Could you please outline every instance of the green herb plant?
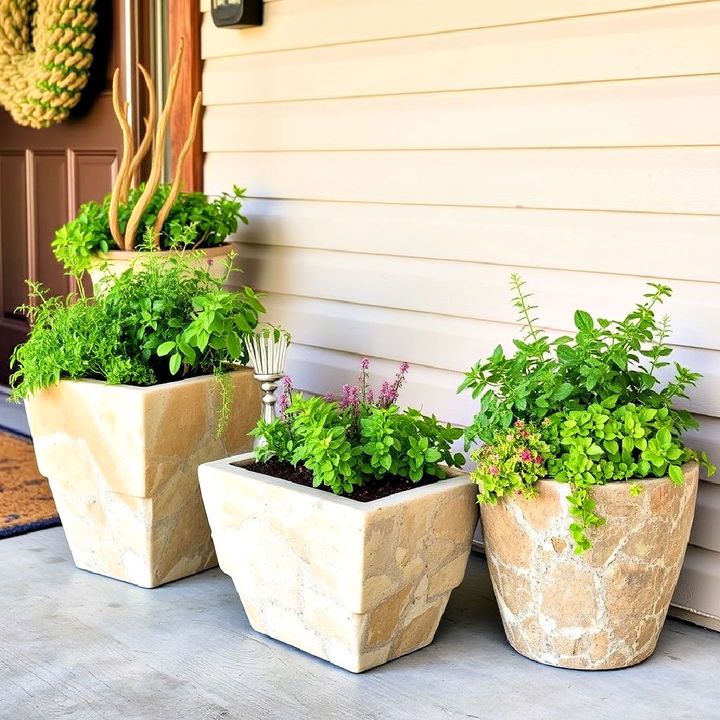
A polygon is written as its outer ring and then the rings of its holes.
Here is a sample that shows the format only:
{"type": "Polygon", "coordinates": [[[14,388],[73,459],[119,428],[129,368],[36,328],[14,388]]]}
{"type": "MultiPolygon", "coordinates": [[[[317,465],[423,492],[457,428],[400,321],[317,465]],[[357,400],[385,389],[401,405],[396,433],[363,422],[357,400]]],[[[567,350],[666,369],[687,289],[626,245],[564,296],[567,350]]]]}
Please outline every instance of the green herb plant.
{"type": "MultiPolygon", "coordinates": [[[[224,193],[212,200],[200,192],[179,192],[159,234],[160,250],[190,250],[214,247],[222,244],[228,236],[236,232],[239,220],[246,224],[248,219],[239,213],[246,191],[234,185],[232,193],[224,193]]],[[[118,249],[111,235],[109,223],[109,209],[111,197],[109,193],[100,204],[92,201],[83,205],[75,218],[57,230],[52,246],[55,256],[64,266],[68,273],[77,277],[88,270],[98,254],[118,249]]],[[[142,216],[136,235],[135,249],[140,251],[156,249],[152,240],[152,230],[158,214],[170,192],[171,184],[160,184],[142,216]]],[[[145,187],[144,183],[134,189],[130,189],[126,203],[121,203],[118,208],[118,220],[120,231],[124,234],[132,212],[145,187]]]]}
{"type": "MultiPolygon", "coordinates": [[[[592,547],[586,530],[605,523],[596,513],[590,487],[608,482],[668,476],[676,483],[683,483],[683,464],[695,459],[711,474],[715,470],[704,453],[698,453],[684,445],[682,433],[699,425],[687,410],[673,407],[675,399],[687,397],[686,388],[694,386],[701,376],[675,362],[673,379],[663,385],[658,372],[669,366],[669,318],[656,318],[655,307],[671,294],[669,287],[653,283],[644,298],[623,320],[593,319],[587,311],[575,311],[576,334],[551,339],[538,328],[522,278],[512,275],[513,304],[518,310],[523,328],[523,338],[514,341],[516,352],[508,357],[499,345],[490,358],[473,366],[458,391],[469,389],[480,402],[480,409],[465,433],[467,447],[478,438],[488,444],[472,454],[477,466],[472,477],[481,485],[480,502],[494,502],[509,492],[518,491],[529,497],[538,477],[548,476],[573,486],[568,498],[575,521],[570,528],[577,553],[592,547]],[[542,458],[542,462],[528,461],[529,456],[542,458]]],[[[639,483],[630,483],[629,492],[635,496],[643,490],[639,483]]]]}
{"type": "MultiPolygon", "coordinates": [[[[133,266],[118,277],[107,278],[96,297],[70,295],[66,298],[51,297],[39,284],[30,284],[33,301],[20,309],[28,316],[32,327],[28,340],[16,348],[11,359],[12,366],[17,368],[11,379],[13,399],[18,401],[63,379],[95,379],[114,384],[150,385],[207,374],[223,375],[232,364],[248,361],[242,337],[252,331],[264,309],[257,294],[247,286],[241,293],[222,290],[232,269],[232,257],[226,261],[225,277],[214,277],[207,268],[196,266],[197,253],[181,252],[170,258],[152,257],[140,266],[133,266]]],[[[222,402],[221,417],[228,417],[229,385],[221,382],[222,402]]]]}
{"type": "Polygon", "coordinates": [[[356,488],[391,475],[417,482],[427,477],[446,478],[446,472],[440,463],[450,466],[461,466],[465,460],[462,454],[452,452],[452,443],[463,435],[461,430],[439,422],[435,416],[426,416],[413,409],[401,410],[396,403],[398,392],[404,381],[408,366],[403,363],[393,382],[385,381],[376,399],[368,381],[368,360],[363,358],[358,385],[344,385],[341,397],[305,397],[300,393],[292,392],[291,382],[286,378],[285,390],[280,401],[281,416],[270,423],[260,422],[252,434],[264,437],[267,443],[256,449],[257,460],[263,462],[273,457],[296,467],[301,464],[313,472],[313,486],[328,486],[335,494],[350,493],[356,488]]]}

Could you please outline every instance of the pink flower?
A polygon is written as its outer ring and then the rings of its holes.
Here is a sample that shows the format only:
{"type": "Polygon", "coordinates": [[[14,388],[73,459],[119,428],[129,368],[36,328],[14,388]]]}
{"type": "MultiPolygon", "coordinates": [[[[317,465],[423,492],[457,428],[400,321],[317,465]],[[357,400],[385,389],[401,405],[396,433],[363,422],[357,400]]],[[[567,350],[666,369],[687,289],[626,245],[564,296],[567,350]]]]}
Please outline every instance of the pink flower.
{"type": "Polygon", "coordinates": [[[366,357],[361,360],[361,365],[360,363],[361,370],[368,370],[369,368],[369,359],[366,357]]]}
{"type": "Polygon", "coordinates": [[[282,381],[283,388],[278,405],[279,414],[283,417],[291,403],[292,390],[293,390],[292,380],[290,376],[285,376],[282,381]]]}
{"type": "Polygon", "coordinates": [[[544,458],[540,455],[539,454],[534,458],[534,462],[539,465],[543,463],[544,462],[544,458]]]}
{"type": "Polygon", "coordinates": [[[519,433],[521,437],[525,438],[529,437],[529,433],[525,430],[521,430],[521,432],[519,433]]]}
{"type": "Polygon", "coordinates": [[[519,458],[523,461],[525,462],[529,462],[533,461],[533,456],[531,452],[527,449],[525,449],[519,454],[519,458]]]}
{"type": "Polygon", "coordinates": [[[489,467],[488,471],[490,475],[497,475],[499,472],[499,468],[494,465],[489,467]]]}
{"type": "Polygon", "coordinates": [[[360,391],[358,386],[346,384],[342,386],[342,396],[339,402],[339,409],[344,409],[349,407],[356,408],[360,401],[359,395],[360,391]]]}
{"type": "Polygon", "coordinates": [[[515,427],[518,428],[523,428],[525,423],[521,420],[517,420],[515,423],[515,427]]]}

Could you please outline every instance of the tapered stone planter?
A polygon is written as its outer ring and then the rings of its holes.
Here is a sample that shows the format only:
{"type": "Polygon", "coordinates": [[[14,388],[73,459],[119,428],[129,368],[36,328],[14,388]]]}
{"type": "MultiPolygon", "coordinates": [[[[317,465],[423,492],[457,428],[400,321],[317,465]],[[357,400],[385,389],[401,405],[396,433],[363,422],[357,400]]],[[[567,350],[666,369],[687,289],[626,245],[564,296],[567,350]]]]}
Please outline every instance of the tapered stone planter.
{"type": "MultiPolygon", "coordinates": [[[[151,257],[167,258],[179,253],[175,250],[169,250],[153,252],[112,250],[97,257],[93,265],[88,272],[95,289],[102,279],[109,276],[113,277],[121,274],[131,266],[141,267],[151,257]]],[[[194,251],[198,256],[192,263],[195,267],[206,269],[215,277],[221,277],[225,274],[224,260],[232,250],[232,245],[227,243],[216,247],[199,249],[194,251]]]]}
{"type": "Polygon", "coordinates": [[[230,420],[222,438],[216,438],[220,394],[217,378],[206,376],[149,387],[109,385],[96,381],[65,381],[34,394],[26,403],[39,469],[48,478],[73,558],[77,567],[145,587],[154,587],[217,565],[197,480],[198,464],[249,448],[252,443],[247,434],[258,420],[260,400],[259,389],[248,368],[228,374],[234,388],[230,420]]]}
{"type": "Polygon", "coordinates": [[[508,641],[518,652],[541,663],[570,668],[593,670],[627,667],[643,661],[654,651],[680,571],[691,529],[698,483],[698,464],[692,462],[684,466],[684,485],[674,485],[669,478],[637,480],[643,491],[639,496],[630,495],[627,482],[614,482],[591,489],[597,505],[595,512],[607,520],[604,526],[589,531],[592,549],[576,556],[567,526],[573,521],[566,498],[571,488],[566,484],[544,479],[538,483],[539,496],[533,499],[506,498],[493,505],[483,505],[481,511],[484,536],[491,577],[508,641]]]}
{"type": "Polygon", "coordinates": [[[448,479],[366,503],[356,501],[246,470],[233,463],[247,464],[254,457],[250,454],[203,465],[199,471],[202,493],[222,569],[233,578],[252,628],[354,672],[361,672],[430,644],[452,591],[463,579],[477,520],[476,489],[465,474],[454,473],[448,479]]]}

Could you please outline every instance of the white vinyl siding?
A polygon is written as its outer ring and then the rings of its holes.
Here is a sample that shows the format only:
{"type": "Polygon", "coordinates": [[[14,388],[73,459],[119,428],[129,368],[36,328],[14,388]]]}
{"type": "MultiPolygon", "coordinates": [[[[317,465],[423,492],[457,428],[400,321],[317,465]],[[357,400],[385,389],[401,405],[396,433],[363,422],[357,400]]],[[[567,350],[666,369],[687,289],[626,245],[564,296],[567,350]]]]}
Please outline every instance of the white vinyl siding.
{"type": "MultiPolygon", "coordinates": [[[[243,280],[266,293],[270,320],[286,325],[295,335],[289,368],[300,388],[326,392],[356,376],[359,355],[369,355],[378,376],[405,359],[413,366],[404,400],[458,424],[467,423],[476,407],[468,396],[454,394],[465,368],[500,342],[508,346],[518,330],[509,300],[508,275],[519,271],[535,296],[543,325],[555,333],[570,329],[576,306],[608,318],[623,313],[643,294],[645,281],[661,281],[674,287],[667,309],[672,317],[676,359],[706,375],[688,402],[703,425],[690,441],[720,459],[720,1],[666,2],[659,0],[518,0],[509,4],[482,0],[448,0],[444,3],[404,0],[270,0],[264,27],[239,30],[216,29],[207,11],[203,20],[205,190],[212,193],[247,184],[250,225],[237,234],[243,280]]],[[[720,479],[702,482],[686,569],[675,601],[720,619],[720,479]]]]}

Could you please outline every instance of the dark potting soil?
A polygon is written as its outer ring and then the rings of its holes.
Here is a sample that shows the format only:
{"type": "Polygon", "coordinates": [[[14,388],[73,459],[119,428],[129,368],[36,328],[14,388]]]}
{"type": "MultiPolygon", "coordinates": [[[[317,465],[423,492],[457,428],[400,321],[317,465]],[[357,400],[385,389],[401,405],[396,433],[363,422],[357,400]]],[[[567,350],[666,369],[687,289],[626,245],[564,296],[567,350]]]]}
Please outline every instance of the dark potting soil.
{"type": "MultiPolygon", "coordinates": [[[[356,488],[350,493],[343,493],[339,496],[346,497],[361,502],[368,502],[418,487],[433,484],[439,480],[436,476],[427,476],[415,483],[408,479],[393,475],[386,475],[382,480],[369,480],[366,485],[356,488]]],[[[301,463],[296,467],[289,463],[272,458],[265,462],[253,462],[249,464],[234,463],[235,465],[243,467],[247,470],[286,480],[303,486],[312,487],[313,483],[313,473],[301,463]]],[[[326,486],[321,486],[316,489],[332,493],[332,489],[326,486]]]]}

